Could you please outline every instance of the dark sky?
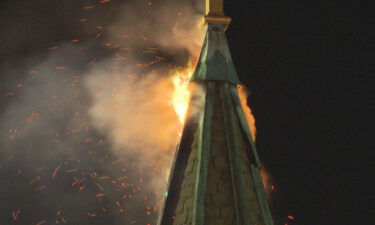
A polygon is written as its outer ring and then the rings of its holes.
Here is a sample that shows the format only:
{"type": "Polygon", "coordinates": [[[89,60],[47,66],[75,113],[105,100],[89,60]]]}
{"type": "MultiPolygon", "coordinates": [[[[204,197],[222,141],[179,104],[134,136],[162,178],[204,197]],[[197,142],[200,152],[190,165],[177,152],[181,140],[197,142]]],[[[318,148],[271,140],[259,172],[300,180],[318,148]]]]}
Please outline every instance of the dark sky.
{"type": "Polygon", "coordinates": [[[373,50],[375,45],[370,12],[374,12],[373,4],[363,1],[247,1],[234,0],[226,3],[228,13],[234,20],[227,33],[233,56],[240,78],[251,90],[250,104],[256,117],[258,133],[257,144],[260,154],[276,184],[276,192],[272,201],[274,212],[278,215],[292,214],[296,216],[295,222],[290,224],[318,225],[349,224],[371,224],[370,219],[374,214],[373,170],[374,148],[370,143],[374,139],[370,111],[370,101],[374,78],[373,50]]]}
{"type": "MultiPolygon", "coordinates": [[[[272,209],[277,225],[286,222],[291,225],[335,225],[350,224],[367,225],[373,221],[374,208],[373,163],[374,159],[372,142],[374,135],[370,121],[371,102],[373,98],[371,82],[374,78],[373,60],[374,36],[371,31],[374,25],[369,14],[373,14],[374,5],[365,0],[345,1],[291,1],[231,0],[225,3],[226,13],[234,19],[227,32],[230,49],[241,80],[251,91],[249,101],[257,122],[257,144],[260,155],[271,176],[276,189],[272,195],[272,209]],[[293,215],[296,219],[291,221],[287,219],[287,215],[293,215]]],[[[4,95],[15,91],[14,85],[23,79],[21,74],[27,74],[33,67],[32,65],[47,58],[46,49],[62,42],[79,38],[83,40],[92,35],[92,31],[75,22],[84,16],[82,12],[82,6],[99,4],[96,1],[65,1],[27,0],[23,1],[0,1],[0,25],[2,32],[0,39],[0,90],[1,114],[14,100],[4,95]]],[[[121,1],[113,1],[97,8],[95,22],[104,26],[111,23],[118,12],[121,1]]],[[[89,52],[99,59],[109,54],[106,48],[98,48],[89,52]]],[[[17,224],[28,225],[27,219],[19,223],[8,222],[0,217],[0,225],[17,224]]],[[[0,170],[0,180],[11,179],[9,173],[0,170]]],[[[76,70],[83,71],[88,68],[77,66],[76,70]]],[[[86,54],[80,61],[91,60],[86,54]]],[[[3,205],[1,209],[11,212],[15,209],[8,209],[3,205]]],[[[12,198],[5,198],[6,193],[1,193],[6,200],[12,202],[12,198]]],[[[4,153],[1,163],[9,157],[4,153]]],[[[9,216],[7,212],[0,216],[9,216]]]]}

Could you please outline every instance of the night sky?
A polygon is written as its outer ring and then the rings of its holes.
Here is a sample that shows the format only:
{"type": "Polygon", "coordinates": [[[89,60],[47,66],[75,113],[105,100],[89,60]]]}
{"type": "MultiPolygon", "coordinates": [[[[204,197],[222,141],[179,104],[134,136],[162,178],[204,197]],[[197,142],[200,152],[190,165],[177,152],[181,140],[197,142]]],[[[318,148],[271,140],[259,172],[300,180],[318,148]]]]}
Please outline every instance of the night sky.
{"type": "MultiPolygon", "coordinates": [[[[225,12],[234,19],[226,33],[240,79],[250,90],[249,103],[256,119],[258,151],[275,188],[271,196],[271,210],[277,225],[287,224],[292,225],[370,225],[374,214],[373,160],[373,133],[370,114],[374,72],[373,52],[375,36],[371,34],[374,24],[370,19],[374,5],[365,0],[347,1],[291,1],[231,0],[225,2],[225,12]],[[294,220],[288,219],[288,215],[294,216],[294,220]]],[[[51,57],[48,48],[81,39],[73,48],[65,51],[78,51],[80,42],[88,51],[78,57],[62,59],[66,65],[71,65],[78,74],[89,70],[88,65],[94,57],[98,63],[114,52],[104,46],[95,44],[92,40],[96,34],[95,25],[108,26],[121,14],[121,7],[126,1],[115,0],[105,3],[87,0],[48,1],[44,0],[4,1],[0,3],[0,26],[2,31],[0,38],[0,115],[4,115],[15,102],[23,102],[18,93],[23,84],[27,88],[28,82],[43,82],[43,78],[30,81],[30,73],[39,63],[51,57]],[[83,6],[94,6],[95,15],[91,15],[83,6]],[[92,24],[93,29],[78,20],[89,17],[87,24],[92,24]]],[[[26,174],[24,178],[16,178],[19,169],[28,170],[30,161],[21,160],[7,166],[10,158],[9,144],[0,144],[0,151],[0,207],[0,225],[16,224],[25,225],[34,225],[46,218],[46,224],[54,224],[55,219],[46,215],[38,217],[38,211],[28,214],[26,204],[32,205],[36,201],[41,202],[40,196],[28,195],[25,188],[33,177],[26,174]],[[11,220],[11,213],[23,207],[18,221],[11,220]],[[16,202],[23,201],[18,207],[16,202]]],[[[111,215],[87,219],[73,219],[78,216],[78,211],[67,216],[78,225],[93,224],[120,224],[118,218],[109,221],[111,215]]],[[[187,53],[183,50],[171,51],[167,49],[162,54],[168,61],[179,65],[179,59],[187,53]]],[[[97,168],[110,174],[118,175],[116,169],[106,169],[104,161],[93,163],[88,159],[83,161],[87,168],[97,168]]],[[[126,222],[139,219],[141,225],[156,220],[155,212],[148,218],[144,209],[138,218],[126,218],[126,222]]],[[[59,214],[56,206],[59,201],[46,198],[43,202],[50,202],[51,206],[34,206],[40,210],[50,209],[50,214],[59,214]]],[[[41,167],[43,161],[49,162],[53,170],[61,161],[56,157],[34,162],[33,170],[41,167]]],[[[85,102],[86,96],[82,94],[71,99],[76,99],[82,110],[87,109],[89,102],[85,102]]],[[[9,128],[2,119],[0,126],[4,137],[9,128]]],[[[89,146],[101,153],[107,146],[89,146]]],[[[19,148],[24,148],[37,139],[25,141],[19,148]]],[[[70,185],[68,178],[62,178],[64,185],[70,185]]],[[[63,115],[55,124],[64,124],[63,115]]],[[[67,209],[71,206],[66,204],[58,207],[67,209]]],[[[35,155],[45,156],[44,150],[35,155]]],[[[93,136],[101,136],[90,130],[93,136]]],[[[72,195],[77,196],[77,192],[72,191],[72,195]]],[[[49,193],[51,198],[57,193],[49,193]]]]}
{"type": "Polygon", "coordinates": [[[227,5],[227,12],[233,19],[228,35],[233,57],[241,79],[251,90],[250,104],[257,122],[258,135],[257,140],[258,150],[275,183],[277,189],[272,201],[274,215],[292,214],[296,216],[295,224],[313,225],[354,224],[371,224],[370,219],[374,215],[373,168],[373,147],[369,144],[374,137],[374,133],[370,131],[370,90],[374,88],[369,82],[374,79],[373,63],[370,59],[373,55],[374,37],[370,31],[374,27],[370,20],[371,4],[361,1],[250,1],[246,4],[240,1],[230,1],[227,5]]]}

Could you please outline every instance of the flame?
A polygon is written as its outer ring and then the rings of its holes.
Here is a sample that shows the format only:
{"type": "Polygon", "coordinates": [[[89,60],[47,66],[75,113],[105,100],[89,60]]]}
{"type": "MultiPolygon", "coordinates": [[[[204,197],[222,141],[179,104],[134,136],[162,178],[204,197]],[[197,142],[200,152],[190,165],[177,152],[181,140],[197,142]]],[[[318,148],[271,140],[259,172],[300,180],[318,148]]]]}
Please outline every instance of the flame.
{"type": "Polygon", "coordinates": [[[273,184],[272,177],[270,173],[267,169],[263,167],[260,171],[260,176],[261,174],[262,181],[266,195],[267,199],[271,201],[272,193],[275,189],[274,185],[273,184]]]}
{"type": "Polygon", "coordinates": [[[252,113],[251,109],[247,103],[248,92],[244,86],[238,85],[237,87],[241,104],[242,107],[245,114],[246,119],[252,135],[253,140],[255,141],[256,139],[256,132],[255,119],[252,113]]]}
{"type": "Polygon", "coordinates": [[[172,99],[171,101],[174,108],[176,114],[181,124],[183,124],[185,120],[187,110],[189,101],[191,95],[191,91],[189,88],[189,83],[194,71],[194,69],[191,63],[192,62],[189,62],[187,67],[185,68],[179,68],[175,70],[173,75],[171,79],[174,87],[174,91],[172,95],[172,99]]]}

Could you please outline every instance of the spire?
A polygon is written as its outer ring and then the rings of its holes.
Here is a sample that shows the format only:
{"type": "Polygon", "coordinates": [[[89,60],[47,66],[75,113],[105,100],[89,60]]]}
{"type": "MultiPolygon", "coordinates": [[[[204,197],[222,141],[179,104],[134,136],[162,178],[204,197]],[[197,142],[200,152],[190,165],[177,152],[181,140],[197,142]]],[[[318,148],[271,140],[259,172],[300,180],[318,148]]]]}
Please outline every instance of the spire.
{"type": "Polygon", "coordinates": [[[222,0],[207,0],[215,10],[213,14],[209,12],[205,18],[208,25],[207,33],[197,66],[191,81],[197,84],[190,101],[188,112],[180,143],[176,151],[166,194],[166,198],[158,221],[158,225],[273,225],[265,196],[264,189],[260,173],[260,164],[255,146],[239,97],[238,88],[239,80],[231,58],[224,31],[229,22],[224,13],[220,14],[220,7],[214,7],[212,3],[222,3],[222,0]]]}
{"type": "Polygon", "coordinates": [[[192,78],[192,81],[201,81],[205,80],[218,81],[225,81],[234,84],[240,84],[231,56],[227,41],[225,34],[225,31],[231,21],[230,17],[225,16],[223,9],[223,0],[206,0],[206,12],[205,21],[207,25],[207,32],[195,72],[192,78]]]}
{"type": "Polygon", "coordinates": [[[239,84],[241,83],[238,78],[236,70],[234,66],[228,45],[224,30],[225,28],[225,24],[217,23],[213,23],[209,22],[206,35],[196,69],[192,77],[192,81],[201,81],[205,80],[218,81],[223,81],[228,82],[234,84],[239,84]]]}

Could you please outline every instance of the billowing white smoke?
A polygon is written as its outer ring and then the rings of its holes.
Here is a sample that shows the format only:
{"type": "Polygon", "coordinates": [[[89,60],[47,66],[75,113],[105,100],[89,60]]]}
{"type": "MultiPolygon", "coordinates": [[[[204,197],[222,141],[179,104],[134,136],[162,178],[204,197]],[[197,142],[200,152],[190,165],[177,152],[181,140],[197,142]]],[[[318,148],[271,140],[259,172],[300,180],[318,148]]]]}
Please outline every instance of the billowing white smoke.
{"type": "MultiPolygon", "coordinates": [[[[89,110],[89,114],[92,118],[94,127],[103,134],[109,137],[112,151],[120,157],[125,157],[136,154],[141,164],[149,164],[154,160],[164,160],[164,165],[168,167],[175,147],[178,140],[178,135],[182,126],[179,122],[176,114],[171,103],[173,88],[170,77],[164,77],[152,72],[145,75],[141,78],[132,74],[125,73],[121,74],[111,71],[109,67],[105,69],[94,69],[92,73],[86,78],[85,84],[93,98],[93,104],[89,110]]],[[[166,168],[163,169],[164,182],[166,180],[166,168]]],[[[154,178],[161,179],[159,176],[154,178]]]]}
{"type": "MultiPolygon", "coordinates": [[[[113,15],[113,24],[100,30],[101,36],[93,40],[62,44],[45,59],[35,64],[26,66],[32,69],[25,79],[18,79],[23,85],[1,111],[0,120],[0,176],[6,185],[0,186],[0,218],[7,218],[9,213],[22,208],[20,220],[37,224],[45,219],[48,223],[56,220],[63,221],[62,217],[75,224],[129,224],[134,220],[151,222],[156,218],[157,210],[152,211],[154,217],[148,217],[145,213],[146,204],[160,203],[161,197],[145,200],[147,196],[160,193],[165,187],[168,170],[182,126],[171,104],[171,100],[174,89],[169,72],[179,66],[187,66],[189,59],[196,61],[205,30],[199,24],[202,14],[188,1],[165,0],[156,2],[151,6],[146,6],[142,0],[122,5],[121,15],[113,15]],[[102,47],[104,42],[111,50],[111,56],[104,57],[97,54],[98,44],[102,47]],[[24,177],[21,182],[15,179],[15,175],[24,177]],[[105,222],[96,219],[95,215],[100,215],[105,222]],[[155,174],[141,172],[156,170],[155,174]],[[117,213],[107,214],[104,209],[117,213]],[[124,190],[130,192],[125,194],[117,190],[124,190]],[[129,197],[141,192],[138,197],[129,197]],[[24,193],[26,197],[20,197],[20,193],[24,193]],[[121,215],[123,207],[126,214],[121,215]],[[141,174],[141,178],[135,176],[141,174]],[[93,60],[95,54],[97,59],[93,60]]],[[[9,79],[15,75],[10,72],[11,68],[2,69],[9,79]]]]}
{"type": "MultiPolygon", "coordinates": [[[[197,59],[204,36],[204,28],[201,23],[202,16],[195,6],[188,1],[178,2],[170,0],[145,9],[143,3],[135,2],[124,5],[123,12],[110,27],[107,35],[110,43],[119,50],[117,56],[94,66],[87,76],[84,82],[93,100],[89,113],[97,130],[110,138],[112,150],[122,158],[137,153],[140,163],[149,163],[153,160],[160,160],[164,162],[161,177],[154,177],[160,185],[153,185],[154,189],[165,188],[165,182],[169,173],[169,167],[182,127],[175,112],[171,101],[174,89],[171,80],[171,72],[174,68],[171,63],[179,64],[183,66],[187,65],[189,60],[193,62],[197,59]],[[160,51],[172,56],[172,61],[158,55],[151,57],[145,55],[160,51]]],[[[150,182],[156,183],[152,178],[150,182]]]]}

